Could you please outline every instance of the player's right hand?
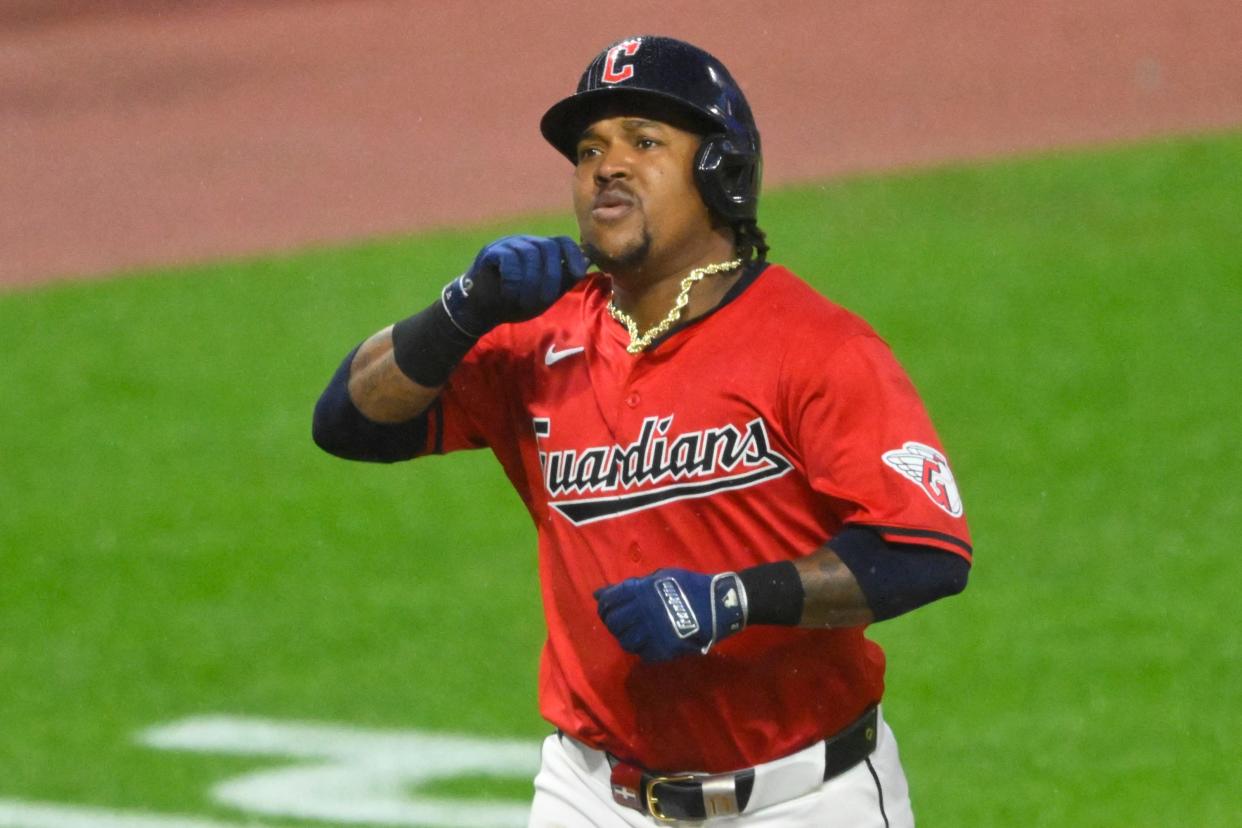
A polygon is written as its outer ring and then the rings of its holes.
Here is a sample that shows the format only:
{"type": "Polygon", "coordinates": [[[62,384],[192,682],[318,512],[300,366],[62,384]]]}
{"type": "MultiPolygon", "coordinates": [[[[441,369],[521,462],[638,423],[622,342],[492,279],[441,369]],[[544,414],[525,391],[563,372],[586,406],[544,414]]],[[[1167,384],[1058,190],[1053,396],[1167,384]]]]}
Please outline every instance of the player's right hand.
{"type": "Polygon", "coordinates": [[[444,288],[442,295],[444,306],[453,322],[463,332],[477,338],[501,323],[527,320],[538,316],[586,275],[589,263],[575,241],[567,237],[544,237],[528,235],[515,235],[502,238],[482,248],[470,268],[444,288]]]}

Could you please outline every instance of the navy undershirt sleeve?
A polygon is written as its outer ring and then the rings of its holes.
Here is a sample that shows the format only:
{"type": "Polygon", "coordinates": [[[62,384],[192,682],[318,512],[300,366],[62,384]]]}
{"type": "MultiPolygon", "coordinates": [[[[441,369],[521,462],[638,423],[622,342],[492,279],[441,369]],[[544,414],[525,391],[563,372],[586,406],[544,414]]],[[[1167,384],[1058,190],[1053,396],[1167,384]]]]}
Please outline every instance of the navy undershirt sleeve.
{"type": "Polygon", "coordinates": [[[849,525],[828,543],[853,574],[867,600],[877,622],[892,618],[941,598],[961,592],[966,586],[970,563],[960,556],[940,549],[921,545],[888,543],[870,528],[849,525]]]}
{"type": "Polygon", "coordinates": [[[321,395],[314,409],[312,435],[315,443],[326,452],[345,459],[388,463],[411,459],[423,452],[426,444],[428,421],[426,412],[409,421],[395,424],[379,423],[366,418],[356,407],[349,395],[348,384],[351,363],[358,348],[354,348],[344,360],[321,395]]]}

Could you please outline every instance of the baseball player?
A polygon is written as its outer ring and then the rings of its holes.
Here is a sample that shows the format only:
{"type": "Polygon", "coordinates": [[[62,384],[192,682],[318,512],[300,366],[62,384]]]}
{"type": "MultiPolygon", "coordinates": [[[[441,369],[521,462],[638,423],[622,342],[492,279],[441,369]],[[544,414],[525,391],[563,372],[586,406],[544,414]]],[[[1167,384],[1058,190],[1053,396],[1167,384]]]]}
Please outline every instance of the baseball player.
{"type": "Polygon", "coordinates": [[[371,336],[347,356],[315,407],[314,436],[321,448],[345,458],[385,462],[487,446],[497,457],[537,526],[542,597],[548,631],[540,668],[539,709],[557,731],[545,741],[532,807],[531,826],[631,826],[720,820],[744,826],[910,826],[914,820],[896,743],[880,712],[885,657],[864,628],[963,589],[971,562],[970,537],[954,477],[919,396],[887,346],[865,322],[817,294],[789,270],[768,262],[765,236],[756,223],[761,161],[759,133],[742,90],[719,60],[688,43],[645,35],[610,45],[589,64],[575,93],[553,105],[540,122],[543,136],[573,164],[572,192],[580,239],[509,236],[486,246],[430,307],[371,336]]]}

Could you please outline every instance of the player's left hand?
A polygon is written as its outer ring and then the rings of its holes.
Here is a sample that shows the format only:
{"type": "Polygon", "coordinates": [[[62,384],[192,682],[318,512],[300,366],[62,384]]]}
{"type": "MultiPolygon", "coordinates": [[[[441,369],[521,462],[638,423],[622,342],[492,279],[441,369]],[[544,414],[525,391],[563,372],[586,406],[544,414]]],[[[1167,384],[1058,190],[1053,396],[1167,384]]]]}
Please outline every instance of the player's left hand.
{"type": "Polygon", "coordinates": [[[632,578],[596,591],[597,609],[601,619],[625,650],[649,662],[665,661],[694,653],[706,654],[716,642],[743,629],[747,619],[746,593],[739,577],[732,572],[709,575],[673,568],[664,568],[641,578],[632,578]]]}

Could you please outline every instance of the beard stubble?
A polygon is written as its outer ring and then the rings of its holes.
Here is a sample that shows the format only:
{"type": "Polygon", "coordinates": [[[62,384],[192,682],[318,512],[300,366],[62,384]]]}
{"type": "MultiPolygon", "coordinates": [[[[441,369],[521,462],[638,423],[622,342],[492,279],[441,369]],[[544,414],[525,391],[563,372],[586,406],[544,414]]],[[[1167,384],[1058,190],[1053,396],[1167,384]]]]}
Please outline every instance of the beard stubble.
{"type": "Polygon", "coordinates": [[[641,238],[615,255],[607,254],[594,244],[590,242],[583,242],[581,248],[588,259],[602,271],[610,274],[617,271],[629,271],[639,269],[648,257],[652,243],[652,238],[645,224],[642,229],[641,238]]]}

